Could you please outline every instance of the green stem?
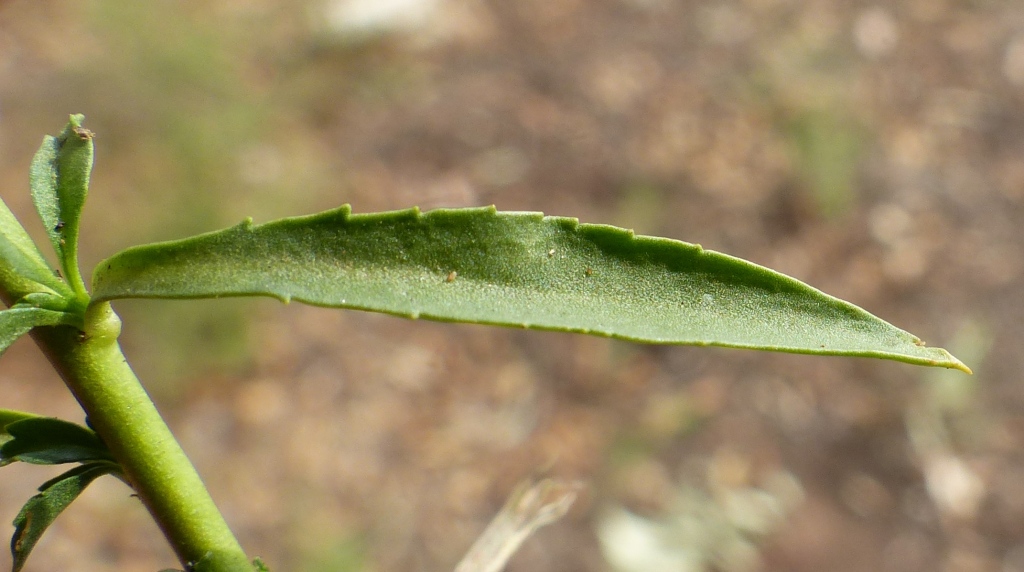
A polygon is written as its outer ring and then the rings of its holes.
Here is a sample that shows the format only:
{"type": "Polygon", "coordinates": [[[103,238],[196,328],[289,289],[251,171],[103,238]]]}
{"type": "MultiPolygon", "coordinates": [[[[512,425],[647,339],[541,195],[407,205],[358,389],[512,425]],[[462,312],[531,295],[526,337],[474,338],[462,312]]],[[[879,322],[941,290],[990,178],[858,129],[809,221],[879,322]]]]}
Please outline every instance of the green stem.
{"type": "Polygon", "coordinates": [[[120,330],[120,320],[106,302],[88,308],[84,334],[68,327],[36,328],[33,336],[87,413],[90,423],[104,440],[124,470],[128,480],[151,513],[186,568],[222,572],[252,572],[252,566],[218,510],[199,476],[157,411],[153,403],[128,364],[116,340],[120,330]]]}

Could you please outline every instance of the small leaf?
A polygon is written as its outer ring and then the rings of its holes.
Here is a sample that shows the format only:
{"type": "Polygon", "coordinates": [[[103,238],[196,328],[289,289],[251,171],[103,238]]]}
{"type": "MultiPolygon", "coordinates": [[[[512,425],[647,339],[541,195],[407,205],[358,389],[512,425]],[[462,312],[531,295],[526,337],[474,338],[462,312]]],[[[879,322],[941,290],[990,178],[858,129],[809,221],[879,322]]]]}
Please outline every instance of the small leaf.
{"type": "Polygon", "coordinates": [[[14,438],[7,432],[6,427],[12,423],[26,419],[36,418],[40,416],[33,414],[14,410],[0,409],[0,446],[14,438]]]}
{"type": "Polygon", "coordinates": [[[4,429],[14,438],[0,445],[0,464],[4,465],[17,461],[35,464],[57,464],[92,461],[114,461],[112,454],[94,431],[80,425],[54,418],[42,417],[32,417],[8,424],[4,429]]]}
{"type": "Polygon", "coordinates": [[[13,563],[12,572],[19,572],[24,565],[31,551],[45,531],[61,512],[67,508],[94,479],[117,470],[115,465],[100,462],[78,466],[43,484],[40,488],[40,493],[29,499],[13,522],[15,529],[11,544],[13,563]]]}
{"type": "Polygon", "coordinates": [[[31,413],[14,410],[4,409],[0,409],[0,433],[9,434],[7,431],[7,426],[18,421],[40,418],[41,416],[31,413]]]}
{"type": "MultiPolygon", "coordinates": [[[[40,308],[57,311],[64,312],[68,311],[73,305],[73,294],[63,295],[56,294],[49,292],[33,292],[23,296],[16,302],[15,306],[40,308]]],[[[76,310],[69,310],[73,312],[76,310]]]]}
{"type": "Polygon", "coordinates": [[[77,259],[77,246],[80,218],[87,194],[94,153],[92,132],[82,127],[83,115],[71,115],[65,128],[58,137],[46,136],[32,163],[30,171],[30,184],[33,200],[64,270],[65,275],[77,293],[85,295],[85,289],[80,277],[77,259]]]}
{"type": "Polygon", "coordinates": [[[73,314],[41,308],[16,305],[9,309],[0,311],[0,355],[4,352],[12,343],[35,327],[42,326],[54,326],[63,325],[80,326],[82,318],[73,314]]]}
{"type": "Polygon", "coordinates": [[[10,297],[16,300],[35,292],[57,293],[65,295],[70,294],[70,288],[58,278],[23,227],[17,220],[4,202],[0,199],[0,265],[0,283],[7,285],[10,297]]]}
{"type": "Polygon", "coordinates": [[[578,332],[652,343],[710,345],[814,354],[865,356],[968,370],[943,349],[927,348],[918,338],[877,318],[859,308],[764,267],[676,240],[636,236],[630,231],[535,213],[497,213],[494,208],[443,209],[420,214],[419,209],[353,216],[348,206],[316,215],[285,219],[253,227],[250,220],[231,228],[178,241],[133,247],[99,264],[92,280],[96,302],[124,298],[197,298],[231,296],[266,296],[324,306],[379,311],[407,317],[578,332]]]}

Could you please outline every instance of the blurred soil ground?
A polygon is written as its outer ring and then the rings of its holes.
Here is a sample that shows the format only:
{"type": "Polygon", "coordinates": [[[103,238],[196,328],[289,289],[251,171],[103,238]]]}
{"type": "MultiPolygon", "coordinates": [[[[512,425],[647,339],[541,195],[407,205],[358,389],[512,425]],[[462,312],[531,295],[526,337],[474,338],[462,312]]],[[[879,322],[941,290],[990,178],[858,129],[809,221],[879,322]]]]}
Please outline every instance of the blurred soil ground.
{"type": "MultiPolygon", "coordinates": [[[[97,135],[97,166],[83,230],[83,268],[127,245],[217,228],[251,215],[262,221],[351,203],[357,212],[396,208],[483,205],[572,216],[694,242],[779,269],[859,305],[953,352],[974,368],[975,377],[882,362],[673,347],[644,347],[588,337],[422,322],[261,302],[122,303],[126,350],[247,548],[281,571],[449,571],[518,481],[538,473],[583,480],[589,488],[567,518],[531,538],[509,566],[509,571],[919,571],[1008,572],[1024,570],[1024,232],[1024,4],[1011,0],[724,0],[407,0],[394,2],[197,0],[10,0],[0,3],[0,195],[37,234],[26,187],[29,161],[44,133],[57,133],[69,112],[82,112],[97,135]]],[[[156,528],[122,484],[99,481],[50,529],[25,570],[156,570],[174,563],[156,528]]],[[[81,413],[31,344],[22,340],[2,358],[0,405],[81,420],[81,413]]],[[[3,468],[0,519],[10,519],[49,473],[44,467],[3,468]]]]}

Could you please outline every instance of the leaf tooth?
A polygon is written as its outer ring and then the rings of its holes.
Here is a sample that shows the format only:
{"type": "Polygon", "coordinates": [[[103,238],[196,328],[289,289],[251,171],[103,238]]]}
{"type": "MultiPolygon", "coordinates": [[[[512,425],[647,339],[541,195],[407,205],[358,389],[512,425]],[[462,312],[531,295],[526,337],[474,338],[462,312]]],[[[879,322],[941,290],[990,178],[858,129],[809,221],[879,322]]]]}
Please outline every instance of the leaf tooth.
{"type": "Polygon", "coordinates": [[[581,224],[578,218],[574,217],[550,216],[544,216],[543,213],[537,213],[541,215],[543,222],[551,222],[568,231],[576,231],[581,230],[581,227],[586,227],[592,225],[581,224]]]}

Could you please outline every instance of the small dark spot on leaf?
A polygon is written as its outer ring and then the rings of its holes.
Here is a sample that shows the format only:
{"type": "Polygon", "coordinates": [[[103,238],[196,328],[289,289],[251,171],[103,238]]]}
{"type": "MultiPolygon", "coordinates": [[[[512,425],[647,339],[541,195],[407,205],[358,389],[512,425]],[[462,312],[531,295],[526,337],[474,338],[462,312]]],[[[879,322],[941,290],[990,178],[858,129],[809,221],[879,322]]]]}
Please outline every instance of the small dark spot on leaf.
{"type": "Polygon", "coordinates": [[[30,527],[32,514],[31,512],[26,512],[17,537],[14,543],[13,547],[16,552],[20,552],[22,548],[24,537],[30,527]]]}
{"type": "Polygon", "coordinates": [[[588,267],[585,271],[586,276],[588,276],[588,277],[593,275],[593,269],[588,267]]]}
{"type": "Polygon", "coordinates": [[[73,132],[82,140],[89,140],[94,138],[94,133],[86,128],[80,127],[74,127],[73,132]]]}
{"type": "Polygon", "coordinates": [[[58,232],[62,231],[65,226],[65,222],[62,221],[58,221],[54,228],[54,232],[58,232]]]}

